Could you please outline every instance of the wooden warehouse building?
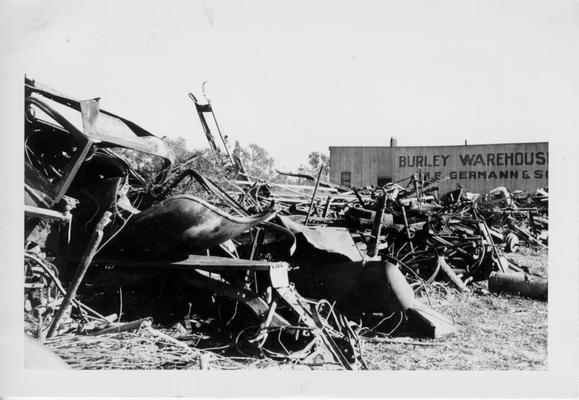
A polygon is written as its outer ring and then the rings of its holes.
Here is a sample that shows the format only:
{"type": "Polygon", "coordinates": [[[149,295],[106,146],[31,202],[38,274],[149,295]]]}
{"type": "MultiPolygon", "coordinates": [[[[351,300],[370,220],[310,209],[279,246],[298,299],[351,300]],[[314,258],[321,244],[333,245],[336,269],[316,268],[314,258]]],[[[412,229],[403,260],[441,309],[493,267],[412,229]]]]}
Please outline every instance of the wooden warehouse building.
{"type": "Polygon", "coordinates": [[[457,188],[457,183],[470,192],[485,193],[498,186],[506,186],[510,191],[518,190],[533,191],[538,188],[548,186],[548,142],[442,146],[396,146],[393,139],[390,147],[330,146],[330,180],[334,183],[354,187],[361,187],[369,185],[383,185],[389,182],[396,182],[419,172],[427,179],[437,179],[450,178],[439,184],[442,193],[457,188]]]}

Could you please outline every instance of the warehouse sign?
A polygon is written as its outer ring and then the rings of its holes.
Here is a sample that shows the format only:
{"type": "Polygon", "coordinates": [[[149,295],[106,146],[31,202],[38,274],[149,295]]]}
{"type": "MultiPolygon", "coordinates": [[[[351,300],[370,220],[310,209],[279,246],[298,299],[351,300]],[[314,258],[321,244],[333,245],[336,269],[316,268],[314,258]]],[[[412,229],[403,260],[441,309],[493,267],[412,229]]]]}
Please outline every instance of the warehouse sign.
{"type": "Polygon", "coordinates": [[[395,164],[400,172],[420,171],[425,179],[441,179],[446,177],[458,181],[468,181],[487,180],[507,181],[532,180],[546,181],[548,177],[548,154],[547,150],[521,151],[473,151],[467,147],[460,151],[460,147],[455,147],[448,152],[432,152],[433,148],[405,148],[411,150],[413,154],[400,148],[395,157],[395,164]]]}
{"type": "MultiPolygon", "coordinates": [[[[546,165],[547,160],[545,152],[537,152],[495,153],[482,154],[480,153],[458,154],[460,161],[463,166],[503,166],[536,165],[546,165]]],[[[405,155],[399,157],[399,167],[431,167],[446,166],[451,154],[444,155],[440,155],[405,155]]]]}
{"type": "Polygon", "coordinates": [[[438,146],[342,146],[330,147],[330,178],[332,182],[359,187],[370,185],[381,186],[389,182],[399,182],[419,172],[426,179],[441,179],[439,186],[442,192],[455,189],[458,183],[467,190],[480,193],[484,193],[498,186],[504,186],[512,190],[527,190],[532,191],[548,185],[548,169],[549,153],[547,141],[546,142],[520,143],[438,146]]]}

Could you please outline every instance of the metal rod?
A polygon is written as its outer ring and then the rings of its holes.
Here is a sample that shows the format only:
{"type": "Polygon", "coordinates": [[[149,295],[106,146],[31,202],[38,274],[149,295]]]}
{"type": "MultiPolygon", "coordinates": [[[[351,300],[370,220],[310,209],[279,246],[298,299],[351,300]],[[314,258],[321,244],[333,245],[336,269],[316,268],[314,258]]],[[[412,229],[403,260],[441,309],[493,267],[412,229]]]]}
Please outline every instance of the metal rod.
{"type": "Polygon", "coordinates": [[[65,213],[53,210],[36,207],[28,205],[24,206],[26,216],[35,217],[48,218],[57,220],[65,222],[69,221],[70,216],[66,215],[65,213]]]}
{"type": "Polygon", "coordinates": [[[404,205],[401,206],[406,233],[409,241],[408,242],[410,245],[412,251],[414,251],[414,246],[411,239],[413,239],[411,237],[409,225],[404,205]]]}
{"type": "Polygon", "coordinates": [[[141,319],[121,324],[111,326],[103,329],[96,332],[93,332],[88,335],[92,336],[96,336],[105,334],[116,333],[124,332],[132,330],[139,329],[142,327],[150,327],[152,323],[152,317],[147,317],[141,319]]]}
{"type": "Polygon", "coordinates": [[[405,209],[406,208],[402,205],[401,207],[402,211],[403,219],[407,236],[410,240],[410,233],[408,221],[405,209]]]}
{"type": "Polygon", "coordinates": [[[61,304],[56,316],[51,325],[47,334],[47,338],[51,338],[57,331],[60,323],[64,315],[70,306],[83,279],[101,241],[102,241],[104,228],[110,223],[112,214],[110,211],[106,211],[97,225],[91,237],[85,253],[81,259],[66,295],[61,304]]]}
{"type": "Polygon", "coordinates": [[[374,257],[377,253],[379,239],[381,231],[383,217],[385,209],[386,201],[386,194],[379,197],[376,204],[377,206],[376,212],[373,224],[372,235],[368,248],[367,253],[368,257],[374,257]]]}
{"type": "Polygon", "coordinates": [[[207,102],[210,107],[210,111],[218,131],[221,140],[223,144],[228,157],[233,164],[235,164],[235,162],[229,151],[228,146],[223,136],[213,108],[213,106],[210,100],[207,96],[205,92],[205,86],[207,82],[208,81],[204,81],[202,86],[202,90],[205,98],[207,102]]]}
{"type": "Polygon", "coordinates": [[[418,184],[418,179],[419,179],[417,174],[415,174],[414,177],[414,186],[416,194],[417,204],[418,209],[420,212],[420,196],[418,184]]]}
{"type": "Polygon", "coordinates": [[[475,208],[473,211],[475,218],[477,218],[479,228],[483,235],[483,237],[488,243],[491,247],[491,250],[493,254],[499,270],[501,272],[507,272],[508,266],[504,257],[500,254],[498,249],[494,242],[491,234],[487,224],[485,220],[479,216],[479,215],[475,208]]]}
{"type": "Polygon", "coordinates": [[[312,211],[315,198],[320,181],[321,175],[323,170],[323,166],[321,166],[319,171],[314,189],[310,203],[307,216],[304,223],[304,227],[308,225],[308,221],[310,217],[312,211]]]}
{"type": "Polygon", "coordinates": [[[327,199],[326,204],[323,211],[322,217],[325,218],[326,218],[330,210],[330,208],[333,198],[332,196],[328,196],[327,199]]]}
{"type": "MultiPolygon", "coordinates": [[[[256,232],[251,251],[249,259],[254,261],[257,256],[263,241],[265,232],[263,228],[256,228],[256,232]]],[[[255,292],[258,292],[257,271],[247,270],[247,276],[253,275],[253,279],[254,287],[255,292]]]]}

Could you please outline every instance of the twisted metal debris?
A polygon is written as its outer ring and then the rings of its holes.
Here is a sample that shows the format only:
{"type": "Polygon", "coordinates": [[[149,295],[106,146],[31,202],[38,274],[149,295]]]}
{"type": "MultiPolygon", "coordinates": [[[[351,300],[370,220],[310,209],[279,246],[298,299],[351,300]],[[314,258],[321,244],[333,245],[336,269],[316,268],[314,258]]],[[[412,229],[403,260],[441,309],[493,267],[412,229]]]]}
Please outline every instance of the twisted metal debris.
{"type": "MultiPolygon", "coordinates": [[[[446,317],[420,302],[414,294],[437,281],[447,281],[463,291],[494,273],[525,272],[525,268],[507,260],[503,251],[515,251],[519,245],[547,246],[548,189],[539,189],[535,194],[510,193],[502,187],[482,197],[460,189],[439,197],[436,181],[424,181],[419,174],[381,187],[351,188],[320,182],[321,170],[317,177],[288,173],[309,180],[314,186],[276,184],[247,175],[240,160],[230,153],[219,130],[225,152],[219,151],[204,114],[213,113],[211,103],[201,104],[191,95],[217,163],[229,178],[219,183],[191,168],[193,158],[177,163],[165,143],[133,122],[100,109],[99,100],[79,101],[26,78],[25,171],[25,331],[41,341],[53,335],[48,342],[53,348],[62,335],[109,335],[111,328],[117,332],[111,340],[137,339],[129,333],[119,335],[119,330],[140,330],[144,318],[154,314],[164,328],[173,327],[173,346],[183,342],[182,353],[166,350],[187,364],[189,347],[233,357],[281,359],[308,364],[335,364],[345,369],[365,368],[360,336],[380,330],[390,335],[402,328],[431,338],[452,333],[456,326],[446,317]],[[60,110],[80,114],[82,128],[76,127],[60,110]],[[119,294],[119,311],[111,314],[111,290],[119,294]],[[138,170],[145,163],[158,166],[147,175],[138,170]],[[130,303],[122,298],[124,292],[140,300],[130,303]],[[83,303],[100,304],[104,310],[96,311],[83,303]],[[127,314],[134,318],[133,323],[120,323],[127,314]],[[103,216],[110,216],[110,223],[98,225],[103,216]],[[169,312],[161,299],[176,306],[169,312]]],[[[158,361],[147,361],[142,368],[159,366],[158,361]]],[[[87,346],[98,339],[86,339],[87,346]]],[[[71,362],[77,368],[87,364],[71,362]]]]}

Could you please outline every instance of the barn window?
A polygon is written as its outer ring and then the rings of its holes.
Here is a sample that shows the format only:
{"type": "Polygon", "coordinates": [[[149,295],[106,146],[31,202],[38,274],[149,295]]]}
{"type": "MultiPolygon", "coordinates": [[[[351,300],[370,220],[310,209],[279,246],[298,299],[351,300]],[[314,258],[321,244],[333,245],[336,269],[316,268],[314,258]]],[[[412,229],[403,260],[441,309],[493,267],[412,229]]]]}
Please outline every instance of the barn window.
{"type": "Polygon", "coordinates": [[[343,186],[350,187],[351,185],[351,173],[349,172],[341,172],[341,185],[343,186]]]}

